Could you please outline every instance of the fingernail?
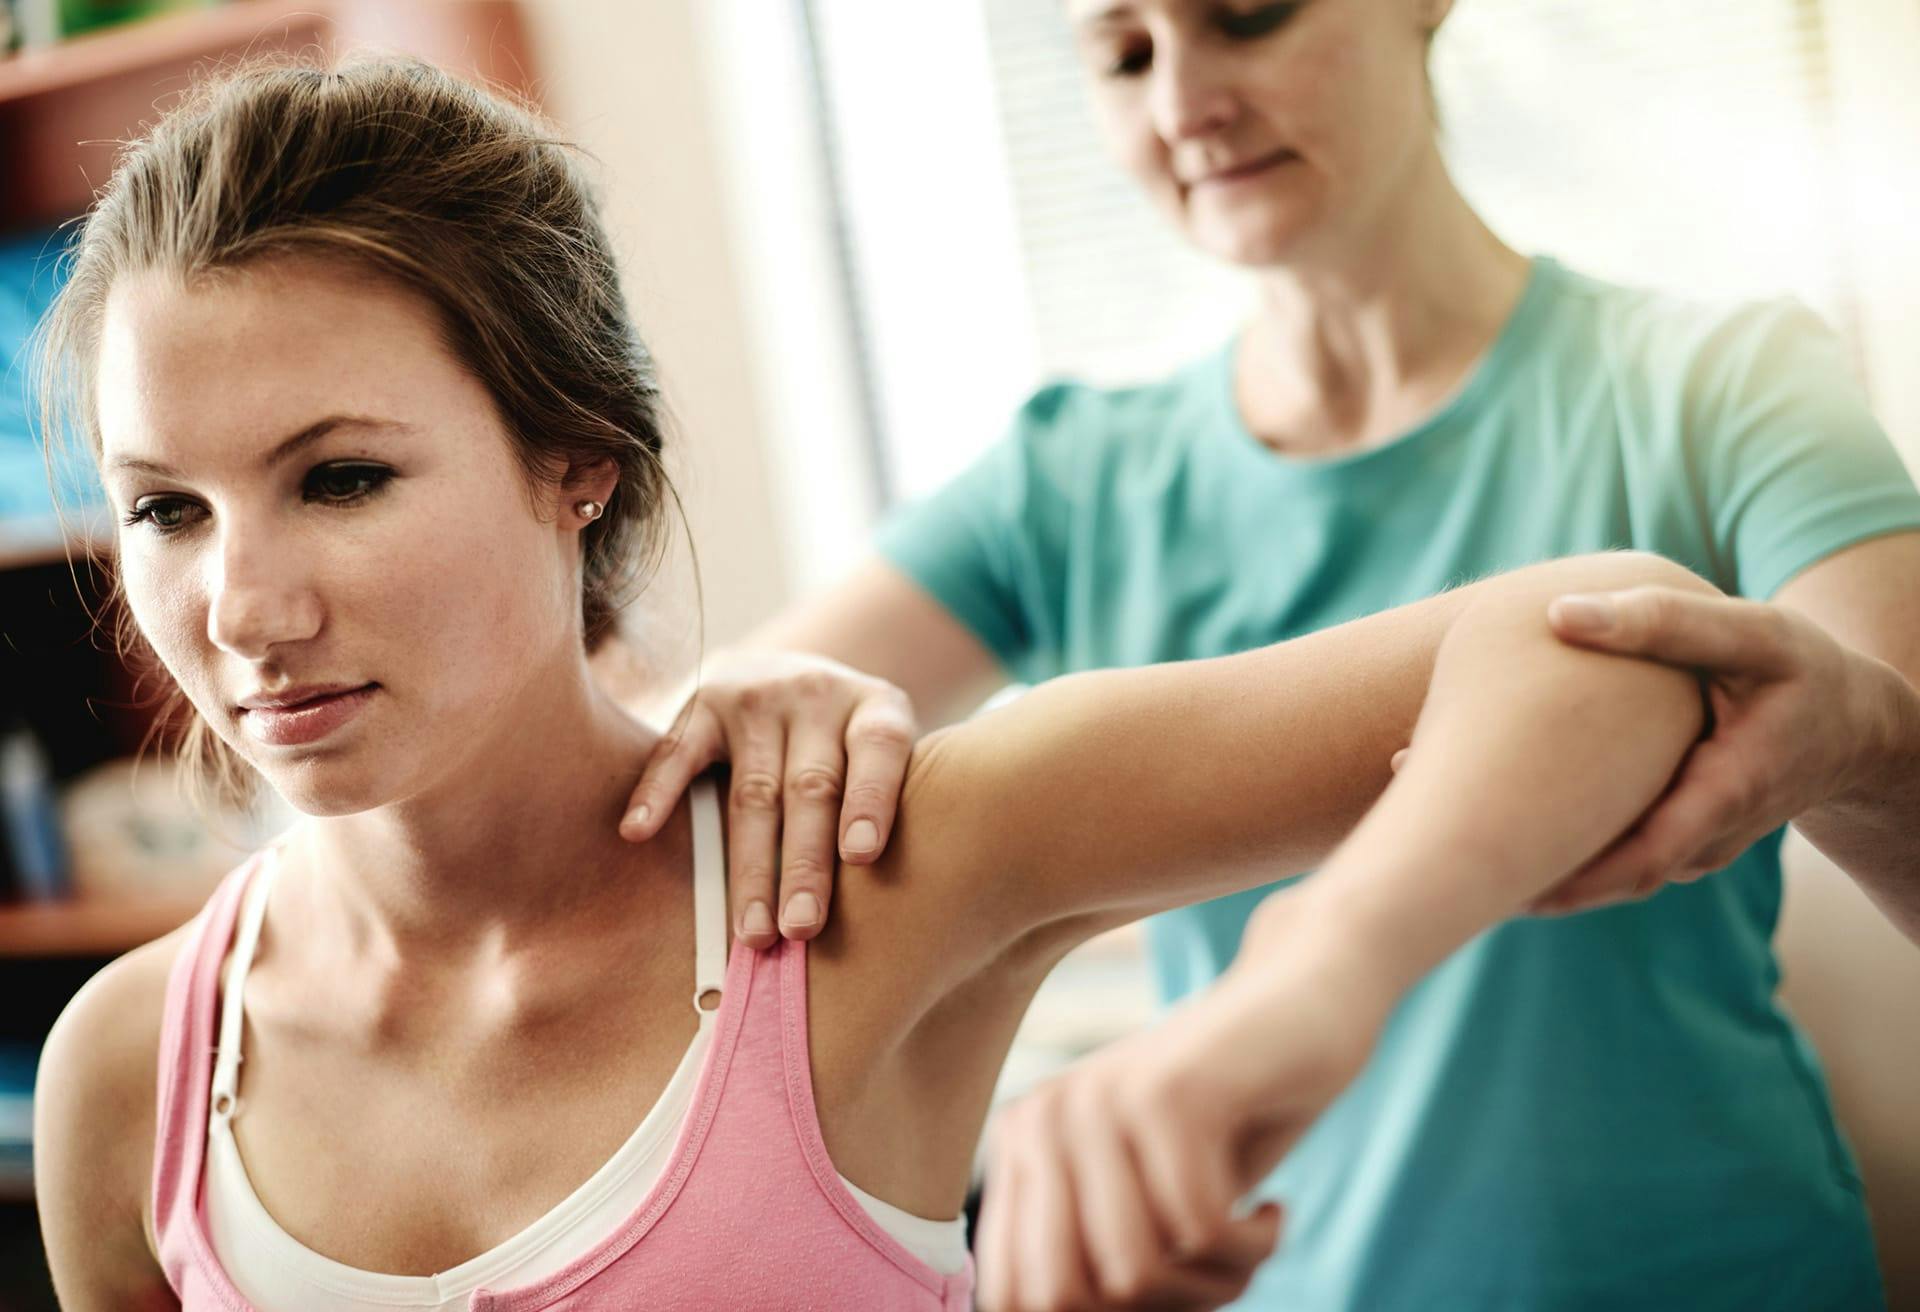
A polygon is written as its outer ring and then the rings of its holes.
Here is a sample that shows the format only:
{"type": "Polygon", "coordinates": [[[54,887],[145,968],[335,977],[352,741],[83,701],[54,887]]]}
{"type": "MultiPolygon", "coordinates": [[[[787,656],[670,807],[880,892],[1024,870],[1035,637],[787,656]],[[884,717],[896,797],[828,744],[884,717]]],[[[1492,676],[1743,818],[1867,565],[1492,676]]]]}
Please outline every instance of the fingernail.
{"type": "Polygon", "coordinates": [[[774,934],[775,927],[767,902],[755,900],[749,903],[743,918],[742,931],[744,936],[759,937],[774,934]]]}
{"type": "Polygon", "coordinates": [[[644,828],[651,817],[651,808],[647,805],[641,805],[630,812],[626,818],[625,827],[637,829],[644,828]]]}
{"type": "Polygon", "coordinates": [[[845,846],[848,851],[865,853],[872,850],[878,845],[879,837],[877,827],[870,819],[861,818],[855,821],[846,832],[845,846]]]}
{"type": "Polygon", "coordinates": [[[803,891],[787,901],[782,921],[789,928],[810,928],[819,922],[821,914],[820,904],[813,894],[803,891]]]}
{"type": "Polygon", "coordinates": [[[1572,596],[1560,598],[1553,604],[1553,619],[1562,625],[1585,633],[1600,634],[1609,631],[1615,623],[1616,613],[1613,604],[1604,598],[1592,596],[1572,596]]]}

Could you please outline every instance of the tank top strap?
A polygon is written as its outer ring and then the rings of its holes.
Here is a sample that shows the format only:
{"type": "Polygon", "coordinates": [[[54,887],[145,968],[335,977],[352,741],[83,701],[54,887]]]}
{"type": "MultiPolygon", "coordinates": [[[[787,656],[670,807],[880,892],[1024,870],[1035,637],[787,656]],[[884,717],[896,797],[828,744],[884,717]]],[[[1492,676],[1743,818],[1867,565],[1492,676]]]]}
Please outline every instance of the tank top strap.
{"type": "Polygon", "coordinates": [[[256,951],[269,897],[280,866],[277,847],[271,847],[261,854],[257,869],[250,881],[238,916],[224,982],[215,1059],[210,1091],[210,1110],[213,1118],[229,1118],[237,1111],[239,1066],[242,1060],[245,985],[256,951]]]}
{"type": "Polygon", "coordinates": [[[696,946],[694,1005],[704,1030],[719,1009],[728,963],[725,849],[717,787],[711,775],[697,779],[690,790],[693,854],[693,882],[696,946]]]}
{"type": "Polygon", "coordinates": [[[189,1257],[205,1144],[213,1057],[216,1050],[216,1013],[220,966],[232,937],[246,889],[265,856],[264,852],[242,864],[225,878],[196,918],[172,966],[167,985],[158,1050],[155,1146],[151,1206],[163,1264],[172,1279],[189,1257]]]}

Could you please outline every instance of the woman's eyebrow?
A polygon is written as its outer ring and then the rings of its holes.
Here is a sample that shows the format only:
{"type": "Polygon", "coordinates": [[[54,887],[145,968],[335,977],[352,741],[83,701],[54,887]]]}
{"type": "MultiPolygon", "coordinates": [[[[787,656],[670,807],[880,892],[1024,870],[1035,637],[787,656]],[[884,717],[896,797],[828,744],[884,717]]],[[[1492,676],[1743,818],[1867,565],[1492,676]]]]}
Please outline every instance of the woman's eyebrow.
{"type": "Polygon", "coordinates": [[[1129,16],[1133,9],[1132,4],[1125,0],[1107,5],[1089,14],[1074,19],[1074,25],[1082,30],[1114,24],[1129,16]]]}
{"type": "MultiPolygon", "coordinates": [[[[266,453],[261,462],[264,467],[270,468],[285,461],[301,450],[336,430],[347,427],[391,431],[407,431],[411,426],[400,422],[367,416],[341,414],[324,417],[285,438],[266,453]]],[[[122,469],[162,475],[173,475],[178,472],[163,464],[131,455],[117,455],[108,459],[107,466],[116,470],[122,469]]]]}

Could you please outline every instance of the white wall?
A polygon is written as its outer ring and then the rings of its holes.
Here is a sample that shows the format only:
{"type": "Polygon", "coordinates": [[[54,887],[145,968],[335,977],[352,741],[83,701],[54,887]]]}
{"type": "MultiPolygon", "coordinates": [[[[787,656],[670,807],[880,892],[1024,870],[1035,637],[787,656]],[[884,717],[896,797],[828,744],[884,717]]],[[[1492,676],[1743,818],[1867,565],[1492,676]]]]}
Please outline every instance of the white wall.
{"type": "MultiPolygon", "coordinates": [[[[733,224],[725,193],[697,12],[702,0],[527,0],[525,9],[541,98],[560,126],[599,160],[605,212],[636,321],[658,359],[675,420],[673,470],[689,513],[704,584],[707,647],[733,639],[773,612],[791,595],[787,515],[775,496],[763,436],[766,424],[750,353],[733,224]]],[[[642,649],[667,662],[691,657],[691,572],[681,548],[631,618],[628,631],[642,649]]]]}

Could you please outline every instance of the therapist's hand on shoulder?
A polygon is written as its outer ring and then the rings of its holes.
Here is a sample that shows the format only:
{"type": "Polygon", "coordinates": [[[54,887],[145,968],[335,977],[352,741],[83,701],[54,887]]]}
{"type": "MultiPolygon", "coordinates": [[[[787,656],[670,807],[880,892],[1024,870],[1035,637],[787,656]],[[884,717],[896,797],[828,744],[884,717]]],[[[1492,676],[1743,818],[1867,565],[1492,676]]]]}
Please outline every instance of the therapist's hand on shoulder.
{"type": "Polygon", "coordinates": [[[1344,951],[1293,889],[1269,896],[1249,923],[1246,949],[1214,987],[1181,1006],[1165,1022],[1099,1051],[997,1113],[991,1133],[976,1248],[982,1312],[1049,1312],[1056,1309],[1212,1309],[1237,1299],[1280,1239],[1282,1212],[1272,1201],[1246,1211],[1241,1202],[1364,1066],[1398,992],[1358,949],[1344,951]]]}
{"type": "Polygon", "coordinates": [[[653,751],[629,802],[619,832],[631,841],[643,842],[656,834],[692,780],[717,761],[731,762],[728,802],[728,876],[730,912],[736,938],[755,947],[816,936],[826,924],[837,863],[866,864],[878,858],[888,842],[917,729],[913,707],[900,688],[823,657],[786,651],[740,651],[716,657],[653,751]]]}

